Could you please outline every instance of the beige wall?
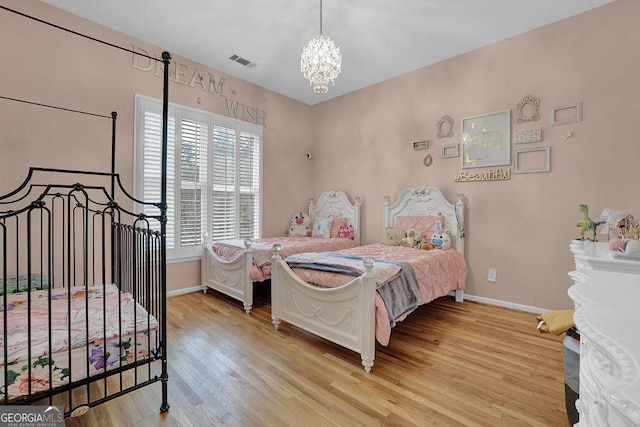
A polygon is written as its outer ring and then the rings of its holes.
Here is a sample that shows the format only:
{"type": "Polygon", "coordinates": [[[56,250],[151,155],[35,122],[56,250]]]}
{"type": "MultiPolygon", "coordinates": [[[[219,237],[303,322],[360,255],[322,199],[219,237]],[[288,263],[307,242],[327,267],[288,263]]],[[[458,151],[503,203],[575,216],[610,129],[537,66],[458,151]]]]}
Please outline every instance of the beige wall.
{"type": "Polygon", "coordinates": [[[394,198],[405,186],[432,185],[440,187],[451,201],[459,191],[464,193],[468,204],[467,225],[468,294],[530,306],[552,309],[573,307],[566,293],[571,282],[566,273],[574,268],[568,242],[577,236],[578,204],[587,203],[596,220],[605,207],[625,210],[640,216],[640,198],[635,175],[640,154],[640,146],[636,132],[640,68],[640,32],[635,22],[640,13],[640,1],[620,0],[592,11],[515,37],[327,102],[315,107],[317,143],[314,147],[314,190],[344,186],[352,193],[363,196],[363,243],[379,240],[381,234],[383,195],[394,198]],[[513,174],[510,181],[455,183],[452,178],[461,170],[461,158],[441,159],[439,154],[442,144],[459,143],[461,118],[511,109],[513,132],[531,129],[543,129],[543,141],[511,148],[551,146],[551,173],[513,174]],[[558,106],[583,102],[583,122],[559,126],[550,126],[550,108],[558,106]],[[540,121],[524,124],[515,123],[515,107],[526,94],[540,98],[540,121]],[[436,123],[445,113],[454,118],[454,138],[436,139],[436,123]],[[412,150],[411,142],[428,139],[432,146],[427,152],[412,150]],[[487,282],[488,267],[498,269],[497,283],[487,282]],[[435,162],[428,168],[421,163],[426,153],[432,154],[435,162]],[[569,130],[574,136],[566,140],[561,138],[569,130]]]}
{"type": "MultiPolygon", "coordinates": [[[[265,149],[264,236],[280,235],[293,211],[306,208],[308,198],[328,189],[343,189],[350,195],[362,195],[363,243],[380,240],[384,194],[394,199],[404,187],[419,185],[438,185],[451,200],[461,191],[468,201],[467,226],[468,294],[529,306],[553,309],[572,306],[565,292],[571,283],[566,273],[574,267],[568,244],[577,235],[578,203],[587,203],[596,218],[605,206],[640,214],[640,197],[635,197],[632,174],[640,157],[640,147],[634,134],[640,60],[636,52],[640,37],[633,18],[640,16],[640,1],[620,0],[595,10],[312,107],[300,103],[182,58],[173,57],[191,69],[197,67],[227,80],[225,97],[172,81],[169,98],[175,103],[227,115],[226,98],[267,111],[264,139],[265,149]],[[522,147],[551,146],[551,173],[513,175],[510,181],[454,183],[452,178],[461,170],[460,159],[440,159],[440,145],[459,142],[461,118],[507,109],[512,109],[512,131],[542,128],[544,141],[522,147]],[[550,107],[583,102],[583,122],[550,127],[550,107]],[[526,94],[540,98],[541,121],[523,125],[516,124],[514,108],[526,94]],[[436,139],[436,121],[446,113],[454,119],[454,138],[436,139]],[[432,143],[428,151],[413,152],[411,142],[426,139],[432,143]],[[488,268],[498,269],[497,283],[486,282],[488,268]],[[426,153],[432,154],[435,163],[427,169],[421,162],[426,153]],[[306,151],[313,151],[313,161],[305,160],[306,151]],[[568,130],[574,135],[565,141],[561,138],[568,130]]],[[[118,111],[118,168],[128,186],[132,183],[133,105],[135,93],[160,98],[161,79],[132,68],[130,54],[120,52],[3,11],[0,15],[0,38],[13,43],[3,43],[5,60],[0,70],[0,94],[104,113],[118,111]]],[[[48,121],[44,127],[27,122],[32,109],[0,100],[0,194],[22,181],[29,165],[109,170],[109,127],[54,114],[56,122],[48,121]]],[[[35,1],[0,0],[0,4],[128,48],[133,44],[159,55],[161,50],[35,1]]],[[[168,265],[169,289],[189,288],[199,283],[199,262],[168,265]]]]}
{"type": "MultiPolygon", "coordinates": [[[[143,72],[132,67],[132,54],[99,44],[6,11],[0,10],[0,38],[3,42],[3,63],[0,67],[0,95],[108,115],[113,111],[118,112],[117,129],[118,143],[116,166],[126,187],[131,190],[133,179],[134,100],[136,93],[162,99],[162,80],[151,72],[143,72]]],[[[264,130],[264,235],[269,236],[281,235],[287,227],[292,212],[307,208],[312,186],[309,164],[300,161],[311,148],[309,129],[311,107],[174,55],[173,62],[180,62],[189,73],[197,68],[226,80],[224,96],[172,81],[170,85],[170,102],[228,116],[227,99],[267,111],[264,130]]],[[[0,193],[7,193],[24,180],[29,166],[110,171],[111,133],[110,121],[37,108],[0,99],[0,193]],[[39,121],[33,122],[29,117],[37,112],[39,121]]],[[[135,46],[160,57],[162,50],[36,1],[0,0],[1,5],[96,38],[130,49],[135,46]]],[[[200,283],[200,261],[168,265],[168,287],[169,291],[196,286],[200,283]]]]}

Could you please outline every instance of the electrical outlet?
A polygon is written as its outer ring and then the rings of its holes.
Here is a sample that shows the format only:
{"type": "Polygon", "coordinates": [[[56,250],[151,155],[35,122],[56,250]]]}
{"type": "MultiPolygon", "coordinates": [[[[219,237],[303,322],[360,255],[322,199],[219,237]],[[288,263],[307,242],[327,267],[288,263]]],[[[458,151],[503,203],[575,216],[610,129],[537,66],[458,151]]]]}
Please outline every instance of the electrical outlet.
{"type": "Polygon", "coordinates": [[[490,282],[496,282],[497,276],[497,269],[493,268],[489,268],[488,271],[488,275],[487,280],[490,282]]]}

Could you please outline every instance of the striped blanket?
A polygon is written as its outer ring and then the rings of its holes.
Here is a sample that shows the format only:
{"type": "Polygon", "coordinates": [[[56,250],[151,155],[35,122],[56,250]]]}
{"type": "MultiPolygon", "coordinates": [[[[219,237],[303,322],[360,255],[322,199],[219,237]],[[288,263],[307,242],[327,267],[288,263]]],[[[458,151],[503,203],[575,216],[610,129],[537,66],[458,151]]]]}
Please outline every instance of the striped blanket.
{"type": "MultiPolygon", "coordinates": [[[[377,290],[385,304],[389,316],[391,327],[395,326],[395,319],[417,308],[422,302],[422,297],[415,273],[412,267],[407,263],[399,261],[391,261],[379,259],[374,259],[374,272],[377,286],[377,290]]],[[[303,268],[349,275],[356,277],[365,274],[364,257],[345,255],[333,252],[323,252],[319,253],[302,253],[289,256],[284,260],[292,268],[303,268]]]]}

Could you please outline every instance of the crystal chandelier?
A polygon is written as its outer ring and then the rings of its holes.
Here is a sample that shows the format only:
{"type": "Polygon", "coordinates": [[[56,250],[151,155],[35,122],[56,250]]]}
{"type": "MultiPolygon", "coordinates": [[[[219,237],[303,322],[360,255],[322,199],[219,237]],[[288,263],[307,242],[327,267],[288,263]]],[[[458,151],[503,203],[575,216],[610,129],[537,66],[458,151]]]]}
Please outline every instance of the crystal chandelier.
{"type": "Polygon", "coordinates": [[[320,0],[320,34],[309,41],[306,47],[303,48],[301,58],[301,71],[305,77],[309,80],[314,92],[319,93],[327,93],[329,82],[334,83],[335,79],[341,71],[341,57],[340,50],[331,39],[322,35],[322,0],[320,0]]]}

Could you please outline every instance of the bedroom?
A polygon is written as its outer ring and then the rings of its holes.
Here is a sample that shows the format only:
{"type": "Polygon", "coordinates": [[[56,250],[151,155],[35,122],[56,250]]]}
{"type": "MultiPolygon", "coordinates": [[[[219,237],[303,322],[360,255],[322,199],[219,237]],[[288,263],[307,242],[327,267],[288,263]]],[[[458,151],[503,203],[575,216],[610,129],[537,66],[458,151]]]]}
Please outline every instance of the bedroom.
{"type": "MultiPolygon", "coordinates": [[[[572,283],[567,274],[574,266],[568,242],[577,236],[578,204],[587,203],[596,217],[604,207],[640,213],[640,200],[630,196],[625,184],[631,181],[640,152],[634,136],[636,79],[640,66],[635,50],[640,38],[634,22],[640,6],[632,0],[618,0],[599,8],[321,104],[308,106],[225,74],[227,98],[186,85],[172,85],[172,102],[228,116],[229,100],[266,112],[264,166],[264,236],[280,235],[292,213],[305,207],[309,198],[333,187],[363,198],[363,243],[378,241],[382,225],[381,208],[384,195],[394,196],[407,186],[436,184],[450,197],[462,191],[468,200],[467,260],[469,267],[466,297],[535,312],[572,306],[566,290],[572,283]],[[510,181],[452,182],[460,168],[460,158],[440,159],[439,149],[443,142],[435,137],[437,121],[444,113],[453,117],[456,132],[463,117],[514,108],[529,93],[541,100],[542,145],[552,147],[550,173],[512,175],[510,181]],[[583,102],[583,121],[567,125],[549,126],[551,107],[583,102]],[[413,152],[411,141],[430,139],[434,163],[428,169],[422,164],[423,152],[413,152]],[[486,280],[488,268],[498,269],[496,284],[486,280]]],[[[133,144],[134,94],[155,96],[159,80],[131,66],[131,58],[105,51],[97,52],[93,44],[71,40],[57,32],[33,26],[35,32],[4,47],[1,80],[22,90],[8,95],[41,99],[39,94],[47,93],[48,102],[102,108],[105,104],[119,112],[119,134],[125,144],[133,144]],[[124,79],[131,84],[129,93],[110,92],[111,82],[124,79]],[[41,44],[42,37],[58,41],[53,49],[41,44]],[[84,99],[82,93],[99,91],[100,99],[84,99]],[[119,65],[117,73],[105,63],[119,65]]],[[[23,178],[25,168],[38,159],[38,166],[68,165],[69,152],[90,169],[99,169],[103,161],[100,147],[66,146],[57,141],[57,151],[31,142],[45,139],[34,137],[4,142],[1,162],[3,190],[14,188],[23,178]]],[[[44,3],[2,0],[3,4],[120,45],[133,45],[158,54],[162,49],[67,14],[44,3]]],[[[196,260],[168,265],[168,292],[173,295],[200,289],[200,262],[196,260]]],[[[2,13],[0,31],[4,41],[23,30],[24,21],[2,13]]],[[[132,148],[117,153],[124,171],[133,171],[132,148]]],[[[223,75],[185,58],[176,58],[189,70],[199,69],[215,75],[223,75]]],[[[4,117],[19,120],[5,103],[1,105],[4,117]]],[[[133,173],[128,172],[127,184],[132,187],[133,173]]],[[[60,129],[72,128],[73,124],[61,122],[60,129]]],[[[73,131],[89,133],[89,128],[73,131]]],[[[529,129],[514,125],[513,130],[529,129]]]]}

